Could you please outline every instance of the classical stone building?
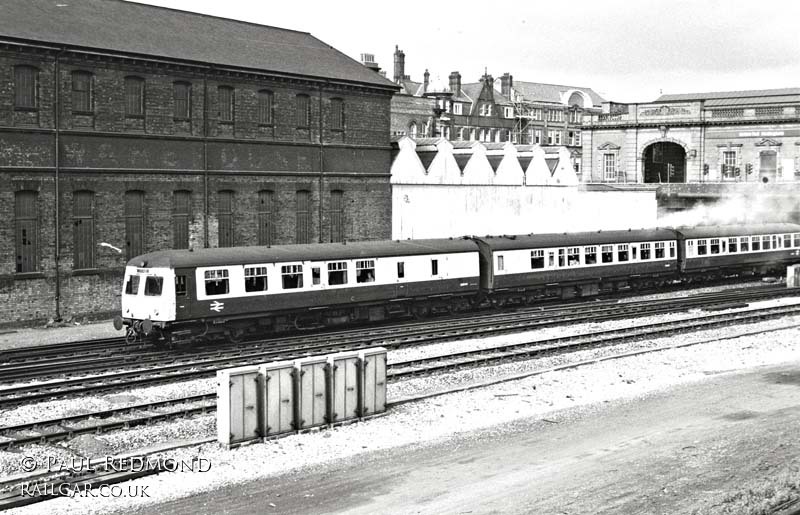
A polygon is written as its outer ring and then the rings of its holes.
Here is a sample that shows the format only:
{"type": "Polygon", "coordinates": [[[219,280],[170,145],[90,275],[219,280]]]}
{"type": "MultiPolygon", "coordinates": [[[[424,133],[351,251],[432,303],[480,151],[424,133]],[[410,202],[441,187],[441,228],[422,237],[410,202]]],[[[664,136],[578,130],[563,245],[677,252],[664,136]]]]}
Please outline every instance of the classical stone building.
{"type": "Polygon", "coordinates": [[[391,223],[390,160],[390,101],[396,85],[306,33],[116,0],[4,0],[0,5],[0,215],[8,222],[0,226],[0,324],[61,317],[106,314],[117,309],[121,276],[125,260],[140,253],[163,249],[389,238],[391,223]]]}
{"type": "Polygon", "coordinates": [[[603,103],[602,113],[586,113],[583,120],[583,182],[614,183],[616,188],[626,184],[652,184],[658,187],[660,207],[667,210],[680,209],[737,195],[767,197],[784,205],[787,217],[796,217],[797,208],[780,199],[793,197],[798,193],[797,182],[800,177],[800,88],[768,90],[664,95],[652,103],[638,104],[603,103]]]}

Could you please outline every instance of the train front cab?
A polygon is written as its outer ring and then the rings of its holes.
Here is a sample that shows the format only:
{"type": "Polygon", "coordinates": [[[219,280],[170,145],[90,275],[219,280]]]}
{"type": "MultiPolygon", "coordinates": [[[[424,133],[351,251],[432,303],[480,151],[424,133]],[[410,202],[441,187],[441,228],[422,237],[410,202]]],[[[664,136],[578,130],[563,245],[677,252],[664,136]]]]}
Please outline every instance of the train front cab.
{"type": "Polygon", "coordinates": [[[147,268],[132,266],[126,266],[121,299],[121,317],[114,320],[115,327],[121,330],[124,325],[128,327],[129,335],[148,336],[166,327],[170,322],[175,320],[175,275],[172,269],[166,268],[147,268]]]}

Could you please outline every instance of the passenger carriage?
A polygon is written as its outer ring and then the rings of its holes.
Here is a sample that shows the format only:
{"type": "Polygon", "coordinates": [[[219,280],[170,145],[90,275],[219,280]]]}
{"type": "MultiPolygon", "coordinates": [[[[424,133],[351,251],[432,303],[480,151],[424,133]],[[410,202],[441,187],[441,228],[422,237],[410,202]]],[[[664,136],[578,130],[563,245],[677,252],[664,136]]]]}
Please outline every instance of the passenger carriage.
{"type": "Polygon", "coordinates": [[[701,276],[714,277],[725,274],[744,273],[776,273],[783,275],[788,264],[800,263],[800,225],[785,223],[715,226],[702,226],[676,229],[685,254],[682,258],[682,271],[691,276],[701,276]]]}
{"type": "Polygon", "coordinates": [[[677,278],[678,268],[677,238],[674,231],[666,229],[608,231],[491,237],[477,238],[481,256],[481,287],[498,302],[527,302],[544,297],[556,297],[567,298],[597,294],[602,291],[631,286],[659,284],[677,278]]]}
{"type": "Polygon", "coordinates": [[[375,321],[397,316],[421,315],[440,309],[466,309],[479,288],[479,264],[477,248],[472,241],[444,239],[225,248],[155,252],[131,259],[126,268],[122,301],[122,324],[132,327],[137,334],[158,333],[173,341],[220,336],[237,339],[250,330],[268,331],[334,325],[357,321],[375,321]]]}

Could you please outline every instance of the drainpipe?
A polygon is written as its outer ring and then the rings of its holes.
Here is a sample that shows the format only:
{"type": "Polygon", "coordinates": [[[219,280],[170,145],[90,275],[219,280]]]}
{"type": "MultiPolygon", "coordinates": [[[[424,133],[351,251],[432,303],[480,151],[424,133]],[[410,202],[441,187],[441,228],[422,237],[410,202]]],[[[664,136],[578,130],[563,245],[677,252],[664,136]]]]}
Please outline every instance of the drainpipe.
{"type": "Polygon", "coordinates": [[[323,85],[319,84],[319,106],[318,127],[319,133],[318,137],[319,145],[319,183],[318,187],[319,193],[319,209],[318,222],[319,226],[318,231],[318,243],[323,243],[323,203],[324,161],[323,134],[323,85]]]}
{"type": "Polygon", "coordinates": [[[55,285],[55,321],[61,321],[60,276],[60,186],[60,115],[61,105],[60,98],[61,94],[60,73],[60,57],[66,49],[62,47],[57,53],[55,57],[54,70],[54,125],[55,129],[54,136],[54,216],[55,251],[54,253],[55,285]]]}
{"type": "Polygon", "coordinates": [[[208,70],[205,70],[203,77],[203,160],[203,180],[204,202],[204,248],[209,248],[209,192],[208,188],[209,179],[208,174],[209,170],[208,163],[208,109],[209,107],[207,78],[208,80],[208,70]]]}

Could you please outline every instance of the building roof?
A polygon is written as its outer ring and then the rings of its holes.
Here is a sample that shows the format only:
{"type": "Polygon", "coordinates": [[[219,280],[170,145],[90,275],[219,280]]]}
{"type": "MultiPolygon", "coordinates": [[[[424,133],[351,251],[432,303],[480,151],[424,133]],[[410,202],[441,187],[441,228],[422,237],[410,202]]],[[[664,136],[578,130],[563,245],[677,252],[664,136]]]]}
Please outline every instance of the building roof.
{"type": "Polygon", "coordinates": [[[796,95],[783,95],[756,97],[744,97],[706,100],[704,103],[706,107],[735,106],[775,104],[785,105],[786,104],[795,104],[800,103],[800,94],[796,95]]]}
{"type": "Polygon", "coordinates": [[[653,229],[601,231],[591,232],[557,233],[504,236],[490,236],[477,238],[487,244],[494,251],[506,250],[548,248],[578,245],[625,243],[644,241],[667,241],[676,239],[676,234],[671,230],[657,228],[653,229]]]}
{"type": "Polygon", "coordinates": [[[753,90],[739,91],[715,92],[698,93],[670,94],[662,95],[654,101],[656,102],[668,102],[691,101],[718,99],[750,99],[772,97],[800,95],[800,88],[783,88],[781,89],[753,90]]]}
{"type": "Polygon", "coordinates": [[[719,226],[710,226],[678,227],[676,230],[686,238],[692,239],[696,238],[719,237],[738,236],[768,234],[800,233],[800,225],[789,223],[767,223],[765,224],[743,224],[719,226]]]}
{"type": "MultiPolygon", "coordinates": [[[[477,102],[484,87],[484,82],[477,82],[475,83],[466,83],[462,84],[462,93],[468,97],[474,104],[477,102]]],[[[495,90],[493,93],[493,99],[495,104],[500,105],[506,105],[510,106],[513,105],[508,98],[504,96],[499,92],[495,90]]]]}
{"type": "Polygon", "coordinates": [[[463,239],[430,239],[426,240],[395,240],[318,244],[281,245],[268,247],[260,246],[200,249],[194,250],[171,250],[154,252],[135,257],[128,262],[128,266],[187,268],[199,267],[292,262],[305,261],[327,261],[348,259],[472,252],[477,252],[477,247],[472,241],[463,239]]]}
{"type": "Polygon", "coordinates": [[[579,90],[588,94],[592,101],[594,106],[598,106],[604,102],[604,99],[590,88],[582,87],[519,81],[514,80],[513,88],[518,94],[522,95],[524,100],[530,102],[542,102],[559,104],[563,105],[562,98],[562,94],[571,90],[579,90]]]}
{"type": "Polygon", "coordinates": [[[117,0],[3,0],[0,4],[0,37],[42,43],[64,45],[89,50],[111,51],[131,55],[169,59],[299,76],[325,78],[386,88],[398,88],[392,82],[308,33],[172,9],[117,0]]]}

